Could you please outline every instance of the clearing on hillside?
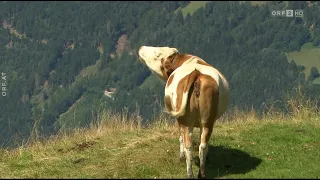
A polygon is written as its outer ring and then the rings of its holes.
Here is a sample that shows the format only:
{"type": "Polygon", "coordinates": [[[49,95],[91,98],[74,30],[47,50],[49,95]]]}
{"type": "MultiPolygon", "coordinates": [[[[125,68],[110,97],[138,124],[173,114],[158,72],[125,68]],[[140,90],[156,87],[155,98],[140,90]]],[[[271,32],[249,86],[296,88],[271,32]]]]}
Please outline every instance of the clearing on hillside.
{"type": "Polygon", "coordinates": [[[190,2],[186,7],[182,8],[179,7],[175,12],[177,12],[180,8],[184,18],[188,13],[191,15],[198,9],[205,6],[206,2],[207,3],[211,1],[190,1],[190,2]]]}
{"type": "MultiPolygon", "coordinates": [[[[190,1],[190,2],[187,6],[183,8],[179,7],[175,12],[177,12],[180,8],[181,10],[184,18],[188,13],[191,15],[198,9],[205,6],[206,2],[207,3],[211,1],[190,1]]],[[[253,6],[261,5],[266,3],[269,1],[250,1],[253,6]]],[[[238,1],[241,2],[246,2],[244,1],[238,1]]]]}
{"type": "MultiPolygon", "coordinates": [[[[320,47],[315,47],[310,43],[305,43],[307,44],[303,45],[300,51],[297,51],[286,53],[286,57],[290,63],[293,59],[297,65],[301,65],[305,67],[304,72],[306,76],[306,78],[309,77],[311,68],[314,66],[315,67],[319,70],[320,70],[320,47]]],[[[319,81],[320,80],[314,80],[315,83],[319,81]]]]}

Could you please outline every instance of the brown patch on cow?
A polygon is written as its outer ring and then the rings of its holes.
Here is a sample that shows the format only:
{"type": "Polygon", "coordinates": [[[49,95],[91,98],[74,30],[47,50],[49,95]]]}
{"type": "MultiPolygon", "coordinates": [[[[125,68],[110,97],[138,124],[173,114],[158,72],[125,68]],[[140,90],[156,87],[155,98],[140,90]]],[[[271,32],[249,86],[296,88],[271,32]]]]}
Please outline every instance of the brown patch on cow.
{"type": "Polygon", "coordinates": [[[203,135],[201,138],[201,142],[204,143],[208,140],[212,132],[213,126],[216,120],[217,115],[218,111],[219,99],[219,90],[217,82],[210,76],[206,75],[200,73],[200,74],[196,79],[192,86],[191,86],[185,113],[184,115],[177,118],[177,121],[180,127],[182,125],[186,127],[201,127],[203,130],[203,135]]]}
{"type": "Polygon", "coordinates": [[[197,60],[197,63],[203,65],[207,66],[211,66],[211,65],[202,60],[197,60]]]}
{"type": "Polygon", "coordinates": [[[168,61],[162,61],[162,66],[160,67],[160,71],[161,69],[163,79],[167,80],[168,78],[175,69],[174,70],[170,62],[168,61]]]}
{"type": "Polygon", "coordinates": [[[219,99],[219,88],[217,83],[211,76],[202,74],[199,77],[199,78],[201,82],[201,91],[199,99],[199,106],[201,122],[202,126],[205,127],[209,128],[209,130],[212,130],[214,122],[215,122],[217,115],[218,111],[219,99]],[[210,99],[209,101],[207,100],[210,99]]]}
{"type": "Polygon", "coordinates": [[[178,84],[176,92],[177,94],[176,102],[176,107],[177,111],[179,111],[181,107],[183,94],[190,90],[191,85],[195,82],[195,81],[198,76],[199,76],[200,72],[197,70],[195,70],[188,75],[181,79],[179,83],[178,84]]]}
{"type": "MultiPolygon", "coordinates": [[[[181,66],[184,62],[192,58],[194,56],[187,54],[178,54],[174,62],[172,63],[175,68],[177,68],[181,66]]],[[[173,60],[172,58],[171,63],[173,60]]]]}
{"type": "Polygon", "coordinates": [[[199,97],[200,95],[200,82],[198,78],[194,83],[193,90],[194,93],[196,97],[199,97]]]}
{"type": "Polygon", "coordinates": [[[199,77],[202,75],[200,74],[196,79],[192,85],[191,85],[188,96],[188,102],[187,102],[185,114],[177,119],[178,123],[181,125],[189,127],[200,127],[199,110],[199,99],[201,87],[201,83],[199,77]]]}
{"type": "Polygon", "coordinates": [[[167,80],[174,70],[181,66],[183,63],[193,57],[193,56],[188,54],[184,54],[174,53],[167,58],[162,60],[162,67],[160,67],[161,71],[163,75],[163,79],[167,80]]]}
{"type": "Polygon", "coordinates": [[[173,110],[171,102],[171,100],[170,96],[165,96],[164,99],[165,104],[166,108],[169,112],[173,110]]]}

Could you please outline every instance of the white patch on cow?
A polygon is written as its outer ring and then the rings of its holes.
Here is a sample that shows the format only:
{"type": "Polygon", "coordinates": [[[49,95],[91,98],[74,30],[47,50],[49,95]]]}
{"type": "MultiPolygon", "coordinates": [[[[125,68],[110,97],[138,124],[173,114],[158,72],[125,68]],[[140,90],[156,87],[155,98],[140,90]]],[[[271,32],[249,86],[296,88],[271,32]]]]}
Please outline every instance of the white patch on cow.
{"type": "Polygon", "coordinates": [[[187,169],[187,173],[188,177],[193,177],[192,166],[192,153],[191,148],[185,148],[186,161],[187,169]]]}
{"type": "Polygon", "coordinates": [[[155,47],[147,46],[143,46],[139,49],[138,53],[141,61],[142,61],[147,65],[149,69],[158,75],[158,76],[163,77],[163,75],[161,69],[160,69],[162,65],[161,62],[162,59],[166,59],[166,58],[175,53],[179,51],[175,48],[165,47],[155,47]]]}
{"type": "Polygon", "coordinates": [[[208,145],[205,143],[201,143],[199,147],[199,156],[200,164],[200,168],[204,168],[206,158],[208,150],[208,145]]]}
{"type": "Polygon", "coordinates": [[[177,98],[177,87],[180,81],[195,70],[197,70],[201,73],[210,76],[216,81],[219,88],[219,102],[218,109],[217,118],[221,116],[227,108],[229,101],[229,96],[228,98],[229,91],[229,87],[228,83],[221,73],[216,69],[211,66],[209,66],[203,65],[198,63],[197,60],[199,60],[203,61],[203,60],[195,56],[194,56],[185,62],[170,75],[170,76],[174,76],[172,81],[170,85],[165,87],[165,95],[170,97],[173,110],[170,112],[172,116],[176,117],[184,115],[187,102],[187,99],[189,91],[183,94],[182,100],[181,104],[180,109],[176,109],[177,103],[178,105],[177,98]]]}
{"type": "Polygon", "coordinates": [[[180,145],[180,159],[184,158],[185,157],[184,148],[184,144],[183,137],[181,134],[179,139],[180,145]]]}
{"type": "Polygon", "coordinates": [[[188,129],[188,133],[190,140],[190,146],[188,147],[185,146],[184,150],[185,150],[186,161],[187,169],[187,173],[188,177],[189,177],[193,178],[192,163],[192,141],[193,127],[189,127],[188,129]]]}

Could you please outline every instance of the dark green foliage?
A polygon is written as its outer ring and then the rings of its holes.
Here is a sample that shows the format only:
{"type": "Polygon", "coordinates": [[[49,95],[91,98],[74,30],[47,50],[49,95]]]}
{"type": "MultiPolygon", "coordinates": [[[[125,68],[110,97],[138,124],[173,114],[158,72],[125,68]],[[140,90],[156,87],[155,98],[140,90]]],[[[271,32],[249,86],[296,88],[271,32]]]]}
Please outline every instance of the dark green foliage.
{"type": "Polygon", "coordinates": [[[310,75],[309,78],[310,76],[310,81],[312,81],[320,76],[318,69],[316,67],[312,67],[310,71],[310,75]]]}

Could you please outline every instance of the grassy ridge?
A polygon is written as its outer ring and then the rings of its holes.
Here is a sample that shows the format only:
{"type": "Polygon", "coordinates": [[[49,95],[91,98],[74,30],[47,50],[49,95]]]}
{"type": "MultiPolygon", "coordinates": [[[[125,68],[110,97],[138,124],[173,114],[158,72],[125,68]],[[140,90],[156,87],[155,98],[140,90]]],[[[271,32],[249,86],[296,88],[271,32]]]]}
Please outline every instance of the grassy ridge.
{"type": "MultiPolygon", "coordinates": [[[[173,120],[166,115],[162,115],[146,127],[141,127],[141,119],[137,116],[128,117],[123,114],[114,115],[104,111],[101,115],[101,122],[86,129],[78,129],[70,133],[64,133],[45,141],[40,141],[36,139],[25,145],[13,150],[0,150],[0,178],[182,178],[186,177],[185,163],[181,163],[178,159],[179,147],[178,136],[179,134],[173,120]]],[[[210,143],[207,165],[207,174],[209,178],[320,178],[319,163],[317,159],[320,155],[320,114],[314,102],[306,101],[290,100],[287,105],[291,112],[289,116],[272,109],[261,117],[257,117],[254,111],[247,113],[240,112],[235,109],[226,114],[216,125],[210,143]]],[[[195,139],[193,169],[196,175],[199,163],[198,154],[199,130],[195,128],[195,139]]]]}

